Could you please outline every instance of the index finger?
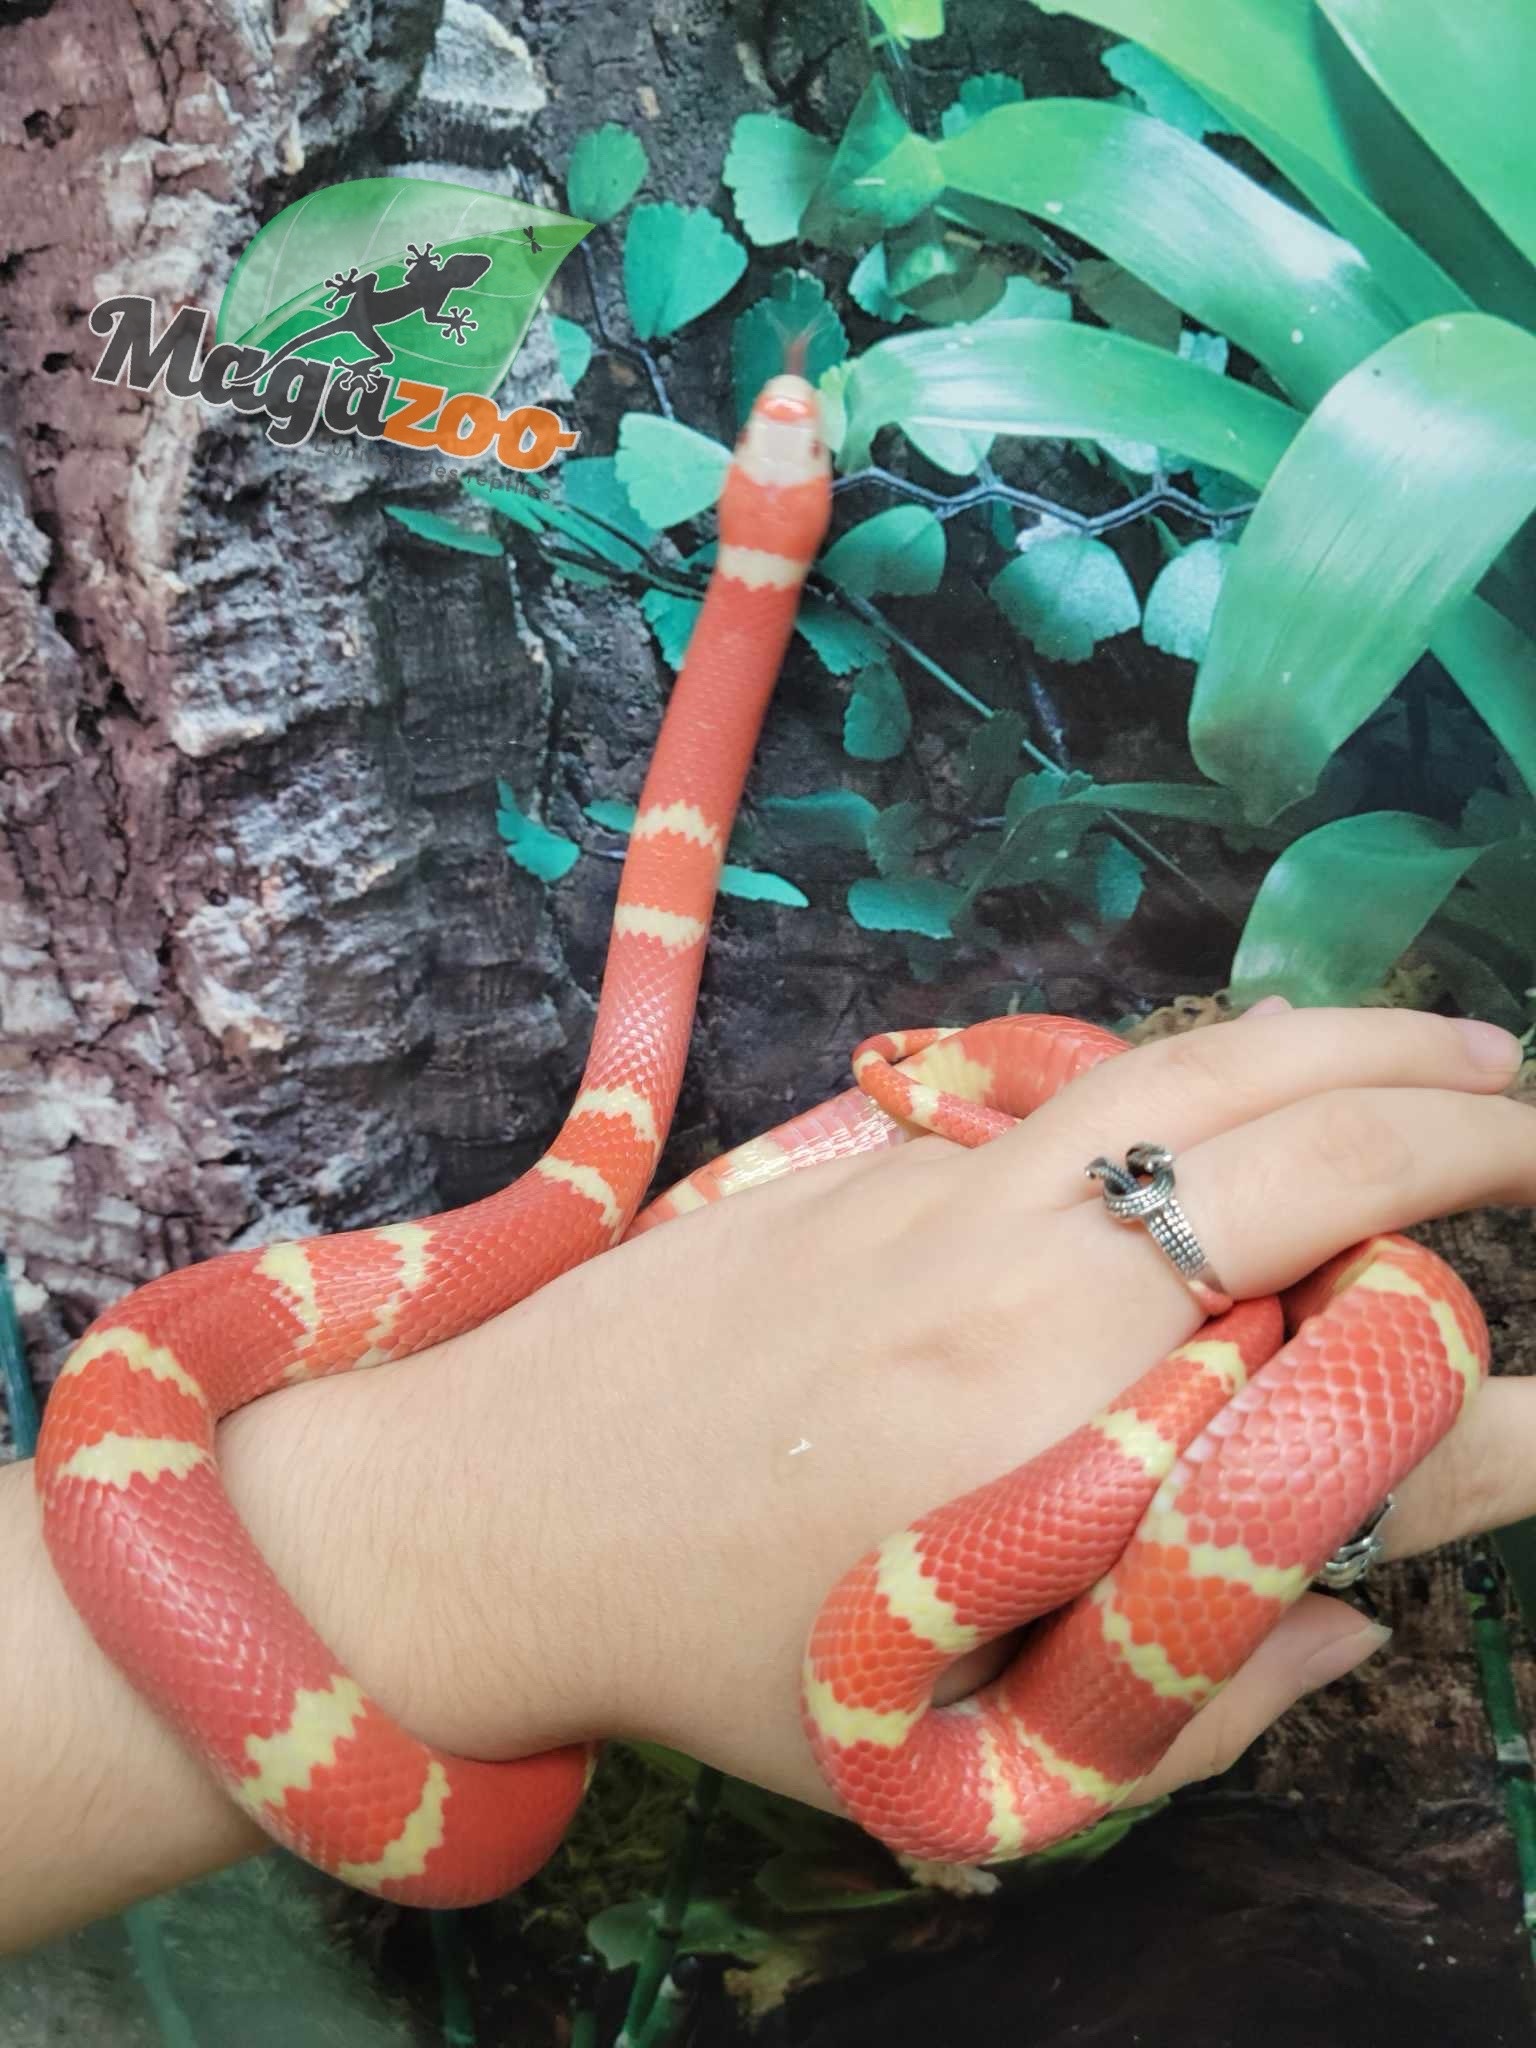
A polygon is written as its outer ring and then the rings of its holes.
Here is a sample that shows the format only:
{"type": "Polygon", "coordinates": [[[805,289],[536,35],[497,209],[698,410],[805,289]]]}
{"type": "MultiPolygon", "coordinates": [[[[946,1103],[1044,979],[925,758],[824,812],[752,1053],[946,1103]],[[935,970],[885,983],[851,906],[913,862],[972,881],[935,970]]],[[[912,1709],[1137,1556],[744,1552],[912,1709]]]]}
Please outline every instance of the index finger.
{"type": "Polygon", "coordinates": [[[1028,1117],[1022,1129],[983,1150],[1003,1166],[1026,1158],[1031,1199],[1061,1209],[1100,1197],[1083,1172],[1090,1158],[1101,1153],[1120,1158],[1133,1143],[1151,1142],[1178,1150],[1318,1093],[1361,1087],[1449,1089],[1484,1095],[1502,1093],[1519,1069],[1523,1051],[1515,1036],[1492,1024],[1405,1010],[1306,1009],[1242,1019],[1141,1046],[1090,1071],[1028,1117]]]}

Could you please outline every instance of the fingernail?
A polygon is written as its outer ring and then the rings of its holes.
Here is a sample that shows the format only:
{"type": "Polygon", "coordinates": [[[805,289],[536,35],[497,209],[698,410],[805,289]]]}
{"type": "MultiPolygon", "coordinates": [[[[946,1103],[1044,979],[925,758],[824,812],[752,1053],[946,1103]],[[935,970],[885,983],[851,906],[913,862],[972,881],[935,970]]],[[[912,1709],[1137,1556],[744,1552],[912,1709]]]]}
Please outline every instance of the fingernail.
{"type": "Polygon", "coordinates": [[[1489,1022],[1478,1020],[1456,1019],[1456,1023],[1472,1063],[1482,1069],[1513,1075],[1522,1061],[1522,1048],[1518,1039],[1505,1029],[1489,1022]]]}
{"type": "Polygon", "coordinates": [[[1281,1013],[1290,1010],[1292,1006],[1287,999],[1279,995],[1269,995],[1259,1000],[1243,1013],[1244,1019],[1281,1013]]]}
{"type": "Polygon", "coordinates": [[[1392,1630],[1382,1624],[1371,1622],[1334,1637],[1313,1653],[1302,1669],[1307,1690],[1319,1688],[1357,1669],[1391,1639],[1392,1630]]]}

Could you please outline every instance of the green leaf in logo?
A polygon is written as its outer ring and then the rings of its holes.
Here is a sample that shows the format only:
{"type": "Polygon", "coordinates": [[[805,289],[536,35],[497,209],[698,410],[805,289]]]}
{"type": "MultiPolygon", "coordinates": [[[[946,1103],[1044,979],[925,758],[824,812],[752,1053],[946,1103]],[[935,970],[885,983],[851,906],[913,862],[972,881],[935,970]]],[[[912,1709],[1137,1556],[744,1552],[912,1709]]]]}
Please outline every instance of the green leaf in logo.
{"type": "Polygon", "coordinates": [[[287,208],[258,232],[236,266],[220,305],[216,340],[358,365],[373,361],[384,376],[490,396],[501,384],[552,277],[592,224],[494,194],[435,180],[386,176],[321,188],[287,208]],[[454,269],[473,276],[459,283],[454,269]]]}

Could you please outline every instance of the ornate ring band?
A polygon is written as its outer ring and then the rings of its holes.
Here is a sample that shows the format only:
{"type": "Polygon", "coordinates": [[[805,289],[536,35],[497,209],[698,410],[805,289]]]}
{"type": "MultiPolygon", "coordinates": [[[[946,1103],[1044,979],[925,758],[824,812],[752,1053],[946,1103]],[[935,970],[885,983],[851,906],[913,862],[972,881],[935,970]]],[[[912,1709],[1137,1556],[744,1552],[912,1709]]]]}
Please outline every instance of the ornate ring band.
{"type": "Polygon", "coordinates": [[[1339,1591],[1355,1586],[1381,1557],[1386,1544],[1379,1531],[1394,1508],[1394,1497],[1389,1494],[1381,1505],[1356,1534],[1340,1547],[1323,1565],[1313,1580],[1313,1584],[1331,1591],[1339,1591]]]}
{"type": "Polygon", "coordinates": [[[1140,1222],[1166,1255],[1205,1314],[1215,1317],[1233,1306],[1232,1298],[1219,1280],[1175,1194],[1174,1155],[1167,1147],[1142,1142],[1129,1148],[1123,1167],[1102,1156],[1085,1168],[1086,1176],[1099,1182],[1107,1211],[1118,1220],[1140,1222]]]}

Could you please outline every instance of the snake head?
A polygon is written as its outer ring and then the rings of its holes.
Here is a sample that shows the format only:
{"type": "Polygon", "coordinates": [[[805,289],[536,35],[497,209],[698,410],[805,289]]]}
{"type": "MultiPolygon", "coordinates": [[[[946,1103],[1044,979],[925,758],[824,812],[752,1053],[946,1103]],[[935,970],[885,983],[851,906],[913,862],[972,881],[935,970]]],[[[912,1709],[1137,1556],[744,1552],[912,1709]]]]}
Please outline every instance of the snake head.
{"type": "Polygon", "coordinates": [[[814,387],[802,376],[789,371],[771,378],[757,397],[738,443],[737,460],[754,482],[772,486],[791,486],[813,482],[830,475],[830,457],[824,438],[819,397],[814,387]]]}

